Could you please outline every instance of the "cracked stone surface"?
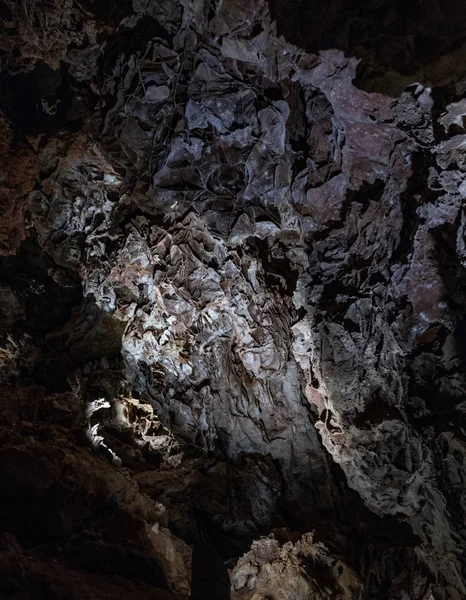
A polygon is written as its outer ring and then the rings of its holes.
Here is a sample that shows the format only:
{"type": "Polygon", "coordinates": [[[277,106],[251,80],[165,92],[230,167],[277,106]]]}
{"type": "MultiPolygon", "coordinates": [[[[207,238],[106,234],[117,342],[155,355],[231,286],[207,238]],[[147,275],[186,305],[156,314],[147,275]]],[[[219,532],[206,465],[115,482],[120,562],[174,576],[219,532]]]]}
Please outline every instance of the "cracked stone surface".
{"type": "Polygon", "coordinates": [[[1,2],[0,65],[0,280],[1,474],[3,490],[0,549],[1,591],[19,598],[115,598],[188,598],[191,547],[206,536],[229,567],[233,599],[321,599],[458,600],[466,596],[466,433],[465,306],[466,90],[457,82],[433,88],[413,82],[396,98],[356,87],[358,61],[333,48],[310,54],[280,37],[265,0],[195,0],[106,3],[64,1],[57,4],[1,2]]]}

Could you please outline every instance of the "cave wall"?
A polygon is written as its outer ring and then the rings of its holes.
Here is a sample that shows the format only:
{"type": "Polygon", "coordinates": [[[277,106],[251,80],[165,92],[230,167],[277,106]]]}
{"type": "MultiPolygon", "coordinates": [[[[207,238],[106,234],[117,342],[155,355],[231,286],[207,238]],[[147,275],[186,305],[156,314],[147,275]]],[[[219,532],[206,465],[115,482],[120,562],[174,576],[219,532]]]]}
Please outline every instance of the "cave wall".
{"type": "Polygon", "coordinates": [[[52,590],[92,571],[97,578],[114,575],[150,588],[150,593],[187,596],[189,552],[202,527],[230,566],[234,594],[242,598],[394,598],[462,598],[466,593],[464,565],[465,532],[464,335],[464,101],[458,87],[408,86],[398,98],[357,88],[358,61],[333,48],[312,55],[284,40],[263,0],[155,2],[136,0],[132,3],[2,4],[1,93],[0,273],[4,449],[0,461],[8,495],[4,501],[5,563],[22,565],[11,589],[36,598],[28,581],[40,576],[52,590]],[[114,522],[139,521],[116,536],[108,532],[106,506],[112,505],[114,522]],[[49,559],[60,562],[54,582],[44,575],[49,559]],[[78,533],[87,510],[91,543],[78,533]],[[102,556],[120,556],[110,571],[102,556]],[[78,507],[71,499],[76,489],[85,491],[78,507]],[[129,539],[138,558],[122,553],[129,539]],[[101,557],[77,561],[78,554],[101,557]],[[34,568],[31,556],[44,562],[34,568]]]}

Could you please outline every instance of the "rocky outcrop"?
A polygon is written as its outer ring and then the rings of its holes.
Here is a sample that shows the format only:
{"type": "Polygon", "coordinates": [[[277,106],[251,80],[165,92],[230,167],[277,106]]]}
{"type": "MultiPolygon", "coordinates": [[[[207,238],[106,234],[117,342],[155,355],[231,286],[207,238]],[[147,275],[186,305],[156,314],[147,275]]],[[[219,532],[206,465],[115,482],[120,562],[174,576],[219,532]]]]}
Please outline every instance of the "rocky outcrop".
{"type": "Polygon", "coordinates": [[[451,88],[433,90],[414,83],[398,98],[363,91],[354,85],[358,61],[332,49],[310,55],[280,37],[263,0],[208,2],[185,0],[179,3],[133,1],[105,11],[95,3],[4,5],[1,155],[13,157],[3,165],[0,282],[4,300],[0,312],[3,439],[0,461],[6,491],[2,525],[6,536],[4,565],[20,564],[10,587],[25,591],[40,571],[44,585],[85,589],[85,573],[93,572],[98,590],[114,575],[124,587],[138,579],[131,593],[188,597],[190,546],[206,536],[229,565],[236,598],[461,598],[466,594],[464,564],[465,533],[464,346],[464,98],[451,88]],[[58,563],[55,580],[47,576],[49,560],[58,563]]]}
{"type": "Polygon", "coordinates": [[[231,575],[232,586],[234,590],[233,598],[249,598],[257,600],[272,597],[278,600],[307,598],[352,599],[363,598],[363,588],[356,574],[337,558],[330,555],[324,545],[313,541],[312,535],[306,533],[304,536],[290,535],[287,531],[280,531],[253,543],[251,550],[240,559],[231,575]]]}
{"type": "Polygon", "coordinates": [[[405,87],[414,81],[437,87],[460,84],[465,78],[464,58],[466,51],[466,38],[462,24],[466,15],[466,4],[464,0],[441,2],[437,0],[413,1],[408,4],[399,0],[384,0],[352,2],[348,0],[334,0],[324,3],[309,3],[304,0],[271,0],[270,5],[273,17],[277,22],[279,33],[284,35],[287,40],[311,52],[336,48],[345,52],[346,56],[355,56],[361,60],[358,72],[358,81],[365,89],[399,95],[405,87]]]}

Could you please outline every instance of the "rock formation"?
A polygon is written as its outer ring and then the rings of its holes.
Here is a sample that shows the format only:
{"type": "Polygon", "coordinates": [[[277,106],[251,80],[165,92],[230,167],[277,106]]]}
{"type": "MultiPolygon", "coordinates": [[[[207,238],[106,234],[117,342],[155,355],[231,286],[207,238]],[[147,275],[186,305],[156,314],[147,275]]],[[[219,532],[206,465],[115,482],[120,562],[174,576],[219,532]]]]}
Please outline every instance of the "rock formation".
{"type": "Polygon", "coordinates": [[[357,87],[358,60],[324,41],[339,21],[314,34],[306,50],[282,37],[284,13],[280,3],[254,0],[13,1],[0,2],[0,170],[0,373],[1,377],[0,470],[2,497],[0,552],[1,594],[9,598],[189,598],[191,546],[206,537],[229,566],[233,599],[456,600],[466,597],[466,429],[465,308],[466,88],[462,80],[410,82],[396,97],[357,87]]]}

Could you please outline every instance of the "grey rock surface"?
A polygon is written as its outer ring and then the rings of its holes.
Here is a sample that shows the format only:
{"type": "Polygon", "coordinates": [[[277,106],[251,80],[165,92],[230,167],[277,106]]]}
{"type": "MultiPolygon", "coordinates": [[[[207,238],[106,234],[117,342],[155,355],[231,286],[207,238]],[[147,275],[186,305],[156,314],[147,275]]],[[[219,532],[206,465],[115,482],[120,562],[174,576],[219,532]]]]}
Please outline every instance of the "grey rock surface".
{"type": "MultiPolygon", "coordinates": [[[[22,8],[8,7],[1,66],[7,82],[0,142],[2,157],[16,151],[12,166],[3,161],[0,201],[8,209],[0,216],[2,376],[12,398],[30,396],[20,391],[39,384],[45,399],[71,385],[81,404],[81,427],[92,449],[106,458],[108,470],[128,469],[137,487],[163,507],[164,544],[195,542],[200,512],[226,558],[240,557],[254,539],[284,525],[307,535],[281,545],[274,537],[258,541],[233,571],[238,598],[283,598],[273,591],[285,571],[292,598],[322,598],[457,599],[465,597],[465,324],[465,99],[449,90],[437,95],[416,82],[398,98],[365,92],[354,85],[358,60],[331,49],[312,56],[281,38],[263,0],[131,2],[103,15],[93,3],[64,2],[60,12],[34,4],[41,27],[32,34],[22,8]],[[246,591],[243,579],[262,546],[269,548],[246,591]],[[314,556],[311,572],[301,574],[310,555],[314,556]],[[311,573],[326,572],[327,586],[311,573]]],[[[166,550],[161,558],[170,593],[186,594],[181,567],[166,550]]],[[[4,425],[37,420],[37,414],[15,416],[14,401],[4,425]]]]}

